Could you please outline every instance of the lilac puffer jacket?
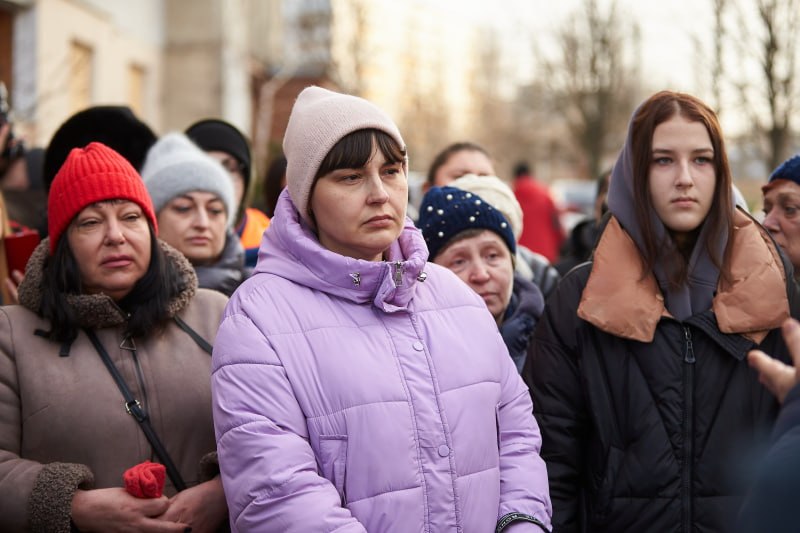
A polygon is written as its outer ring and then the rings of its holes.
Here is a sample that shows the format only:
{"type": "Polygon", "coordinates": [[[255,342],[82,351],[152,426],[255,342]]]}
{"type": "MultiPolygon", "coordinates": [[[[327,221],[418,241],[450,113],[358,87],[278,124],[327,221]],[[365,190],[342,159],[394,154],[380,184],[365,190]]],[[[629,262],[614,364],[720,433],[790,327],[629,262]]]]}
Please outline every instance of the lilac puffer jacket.
{"type": "Polygon", "coordinates": [[[549,529],[551,509],[545,465],[539,455],[540,433],[532,414],[531,399],[482,300],[448,270],[427,263],[425,241],[409,221],[385,262],[369,262],[341,256],[323,248],[298,215],[285,191],[262,242],[256,273],[235,292],[226,309],[214,346],[212,389],[219,460],[233,531],[330,532],[490,532],[509,522],[504,531],[539,531],[536,521],[549,529]]]}

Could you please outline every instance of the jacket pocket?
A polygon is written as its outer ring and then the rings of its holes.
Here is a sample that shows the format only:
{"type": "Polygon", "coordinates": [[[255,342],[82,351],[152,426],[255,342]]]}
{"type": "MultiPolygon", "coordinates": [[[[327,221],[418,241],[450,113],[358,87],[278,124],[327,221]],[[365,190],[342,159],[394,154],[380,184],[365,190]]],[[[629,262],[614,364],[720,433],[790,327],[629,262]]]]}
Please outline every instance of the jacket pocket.
{"type": "Polygon", "coordinates": [[[347,459],[348,437],[344,435],[320,435],[319,453],[318,462],[321,474],[334,485],[340,497],[342,506],[345,506],[347,501],[346,494],[346,465],[347,459]]]}

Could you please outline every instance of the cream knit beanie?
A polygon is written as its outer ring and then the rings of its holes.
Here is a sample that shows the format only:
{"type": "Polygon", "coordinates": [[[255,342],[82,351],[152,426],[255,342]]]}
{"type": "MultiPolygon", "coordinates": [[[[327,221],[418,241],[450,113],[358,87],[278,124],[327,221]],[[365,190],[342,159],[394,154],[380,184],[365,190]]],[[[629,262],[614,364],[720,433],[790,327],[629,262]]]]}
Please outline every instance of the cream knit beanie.
{"type": "MultiPolygon", "coordinates": [[[[286,178],[289,194],[300,215],[309,225],[313,225],[308,215],[308,202],[314,179],[323,160],[338,141],[350,133],[363,129],[376,129],[387,133],[405,150],[405,143],[396,125],[388,115],[372,103],[362,98],[338,93],[314,86],[303,89],[298,97],[291,112],[283,142],[283,148],[287,161],[286,178]]],[[[407,158],[403,168],[407,172],[407,158]]]]}
{"type": "Polygon", "coordinates": [[[480,176],[473,174],[467,174],[450,183],[449,185],[478,195],[484,200],[497,209],[505,216],[511,226],[515,238],[518,243],[523,227],[523,213],[520,205],[513,192],[508,185],[496,176],[480,176]]]}

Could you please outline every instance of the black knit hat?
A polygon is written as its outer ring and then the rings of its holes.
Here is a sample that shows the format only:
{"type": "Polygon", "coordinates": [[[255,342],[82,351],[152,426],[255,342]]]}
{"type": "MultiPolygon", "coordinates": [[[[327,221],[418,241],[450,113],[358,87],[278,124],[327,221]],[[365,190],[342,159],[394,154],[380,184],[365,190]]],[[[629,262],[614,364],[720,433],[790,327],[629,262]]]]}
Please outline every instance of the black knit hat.
{"type": "Polygon", "coordinates": [[[499,235],[507,245],[512,255],[516,254],[516,241],[511,226],[503,214],[476,194],[458,188],[446,186],[431,188],[423,197],[417,226],[421,231],[428,247],[430,260],[434,260],[438,254],[453,237],[468,229],[487,229],[499,235]]]}
{"type": "Polygon", "coordinates": [[[220,151],[232,155],[242,166],[242,174],[244,178],[244,195],[246,199],[251,179],[251,153],[248,141],[242,132],[229,123],[218,119],[205,119],[195,123],[187,128],[184,133],[197,145],[205,151],[220,151]]]}
{"type": "Polygon", "coordinates": [[[61,125],[53,136],[45,152],[42,177],[47,190],[72,149],[86,146],[91,142],[101,142],[123,156],[137,171],[141,170],[147,152],[156,140],[156,136],[149,127],[135,116],[131,109],[125,106],[94,106],[74,114],[61,125]]]}

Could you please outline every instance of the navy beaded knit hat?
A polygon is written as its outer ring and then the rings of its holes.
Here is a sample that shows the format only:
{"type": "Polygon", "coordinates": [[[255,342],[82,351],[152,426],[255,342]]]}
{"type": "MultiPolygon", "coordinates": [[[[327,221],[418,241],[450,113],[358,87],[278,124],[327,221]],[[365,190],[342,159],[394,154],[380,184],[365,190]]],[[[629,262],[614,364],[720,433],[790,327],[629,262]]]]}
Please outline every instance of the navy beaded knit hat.
{"type": "Polygon", "coordinates": [[[438,254],[453,237],[468,229],[486,229],[494,232],[502,238],[513,255],[516,253],[516,241],[510,224],[500,211],[475,194],[455,187],[432,187],[423,197],[417,226],[421,231],[428,247],[430,260],[434,260],[438,254]]]}
{"type": "Polygon", "coordinates": [[[768,183],[761,189],[765,192],[769,189],[774,182],[780,180],[786,180],[794,182],[800,185],[800,154],[796,154],[779,165],[772,173],[769,178],[768,183]]]}

